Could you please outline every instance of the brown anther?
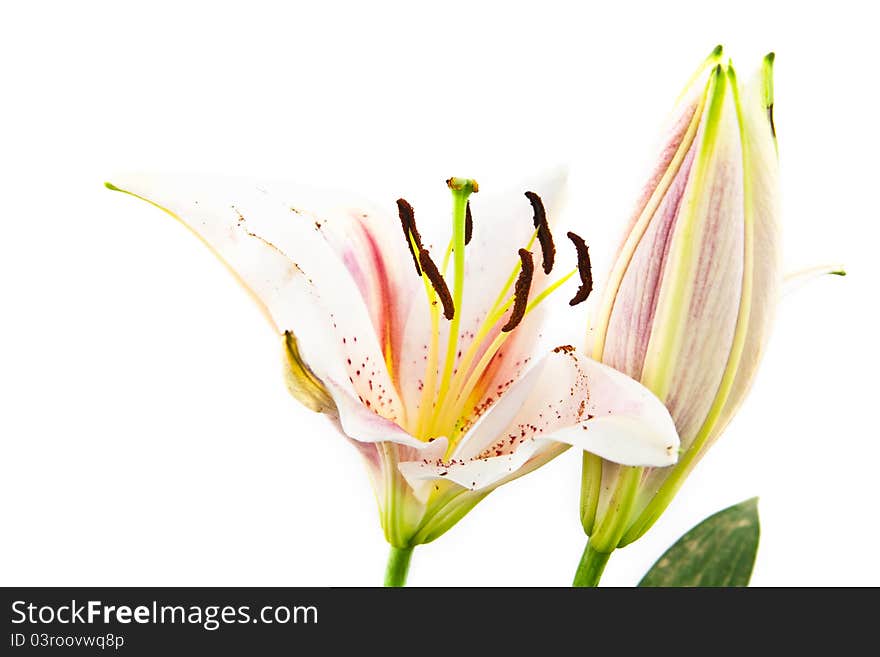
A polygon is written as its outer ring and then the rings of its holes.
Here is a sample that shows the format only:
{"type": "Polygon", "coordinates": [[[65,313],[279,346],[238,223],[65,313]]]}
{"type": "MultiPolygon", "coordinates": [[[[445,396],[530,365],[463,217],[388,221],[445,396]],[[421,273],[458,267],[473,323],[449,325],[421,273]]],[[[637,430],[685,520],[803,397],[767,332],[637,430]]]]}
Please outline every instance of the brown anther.
{"type": "Polygon", "coordinates": [[[519,254],[521,261],[521,270],[515,285],[514,296],[514,304],[510,315],[507,322],[501,329],[502,332],[509,332],[516,328],[522,320],[525,314],[527,308],[528,298],[534,271],[534,265],[531,252],[521,248],[519,254]]]}
{"type": "Polygon", "coordinates": [[[406,242],[413,259],[417,274],[421,277],[422,271],[419,264],[419,260],[416,249],[421,250],[422,248],[421,237],[416,227],[413,208],[405,199],[399,198],[397,203],[401,224],[406,242]],[[414,250],[413,241],[416,245],[414,250]]]}
{"type": "Polygon", "coordinates": [[[472,237],[473,227],[473,221],[469,201],[466,206],[465,229],[464,244],[467,245],[470,243],[472,237]]]}
{"type": "Polygon", "coordinates": [[[529,191],[524,193],[531,203],[534,211],[534,225],[537,230],[537,237],[541,248],[542,254],[543,270],[545,274],[550,274],[554,265],[555,257],[555,247],[547,219],[545,209],[541,198],[534,192],[529,191]]]}
{"type": "Polygon", "coordinates": [[[444,316],[447,320],[452,320],[455,312],[453,299],[445,280],[440,273],[436,265],[431,258],[427,249],[422,248],[419,253],[418,259],[421,264],[421,268],[425,276],[427,276],[443,306],[444,316]]]}
{"type": "Polygon", "coordinates": [[[582,238],[573,232],[568,232],[567,235],[574,245],[577,253],[578,270],[581,282],[581,284],[574,297],[570,300],[569,305],[574,306],[586,300],[589,296],[593,288],[593,283],[589,253],[589,249],[582,238]]]}

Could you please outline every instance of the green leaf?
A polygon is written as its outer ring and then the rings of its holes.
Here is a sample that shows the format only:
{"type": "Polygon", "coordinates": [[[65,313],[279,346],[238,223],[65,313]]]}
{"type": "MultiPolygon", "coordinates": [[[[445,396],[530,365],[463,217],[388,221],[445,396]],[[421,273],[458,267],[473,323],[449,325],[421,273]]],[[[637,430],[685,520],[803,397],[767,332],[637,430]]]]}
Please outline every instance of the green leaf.
{"type": "Polygon", "coordinates": [[[740,587],[748,585],[754,564],[758,546],[760,529],[757,507],[758,498],[755,497],[723,510],[709,517],[690,530],[661,556],[639,583],[639,587],[740,587]]]}

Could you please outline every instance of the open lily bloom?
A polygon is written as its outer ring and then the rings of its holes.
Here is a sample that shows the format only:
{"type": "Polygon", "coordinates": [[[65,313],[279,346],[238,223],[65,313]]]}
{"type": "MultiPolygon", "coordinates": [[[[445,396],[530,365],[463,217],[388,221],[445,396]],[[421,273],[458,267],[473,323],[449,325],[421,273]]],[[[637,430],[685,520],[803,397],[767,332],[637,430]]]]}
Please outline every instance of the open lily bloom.
{"type": "Polygon", "coordinates": [[[400,198],[396,210],[346,202],[299,187],[191,177],[134,176],[117,179],[107,186],[147,200],[186,224],[224,262],[254,296],[282,338],[290,390],[306,407],[325,413],[363,455],[373,481],[385,535],[393,547],[404,548],[436,539],[494,488],[541,465],[572,444],[620,464],[666,466],[677,460],[678,437],[666,408],[639,383],[564,346],[537,358],[534,352],[548,296],[577,271],[550,282],[554,253],[542,198],[552,210],[564,180],[552,177],[516,194],[469,196],[478,189],[475,181],[452,179],[453,235],[438,257],[421,240],[412,207],[400,198]]]}
{"type": "MultiPolygon", "coordinates": [[[[660,150],[658,162],[645,187],[614,263],[590,332],[593,357],[641,381],[668,406],[681,437],[681,459],[673,469],[627,468],[592,455],[584,455],[581,509],[583,525],[594,549],[605,554],[642,536],[666,508],[687,475],[727,426],[748,392],[764,350],[782,287],[778,209],[778,167],[773,109],[772,53],[748,85],[740,84],[730,63],[723,63],[719,46],[692,78],[674,110],[660,150]]],[[[833,272],[835,268],[818,268],[802,276],[833,272]]]]}

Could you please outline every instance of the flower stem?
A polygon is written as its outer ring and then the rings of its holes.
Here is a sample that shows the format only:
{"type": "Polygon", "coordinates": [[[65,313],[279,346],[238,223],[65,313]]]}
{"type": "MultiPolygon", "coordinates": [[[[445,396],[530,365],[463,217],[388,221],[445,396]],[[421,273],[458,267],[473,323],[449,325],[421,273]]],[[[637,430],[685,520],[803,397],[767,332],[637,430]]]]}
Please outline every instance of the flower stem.
{"type": "Polygon", "coordinates": [[[597,587],[606,565],[611,555],[610,552],[602,552],[595,549],[589,540],[588,541],[577,569],[573,583],[573,587],[597,587]]]}
{"type": "Polygon", "coordinates": [[[413,550],[413,546],[403,548],[392,546],[386,567],[384,585],[386,587],[402,587],[405,585],[413,550]]]}

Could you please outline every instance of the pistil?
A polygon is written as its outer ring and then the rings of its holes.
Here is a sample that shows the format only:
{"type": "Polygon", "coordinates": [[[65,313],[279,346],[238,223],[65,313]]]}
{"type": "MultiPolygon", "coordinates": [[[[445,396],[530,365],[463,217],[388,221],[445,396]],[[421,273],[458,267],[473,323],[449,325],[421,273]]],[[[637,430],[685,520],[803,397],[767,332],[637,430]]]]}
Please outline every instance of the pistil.
{"type": "MultiPolygon", "coordinates": [[[[464,259],[467,207],[469,194],[478,192],[479,188],[475,180],[452,177],[446,181],[453,195],[453,211],[452,215],[453,227],[453,264],[454,268],[453,303],[456,309],[461,309],[463,296],[465,263],[464,259]]],[[[461,316],[461,312],[456,312],[450,323],[444,366],[439,391],[439,399],[443,399],[448,389],[454,366],[457,350],[461,316]]]]}

